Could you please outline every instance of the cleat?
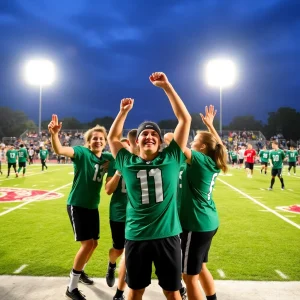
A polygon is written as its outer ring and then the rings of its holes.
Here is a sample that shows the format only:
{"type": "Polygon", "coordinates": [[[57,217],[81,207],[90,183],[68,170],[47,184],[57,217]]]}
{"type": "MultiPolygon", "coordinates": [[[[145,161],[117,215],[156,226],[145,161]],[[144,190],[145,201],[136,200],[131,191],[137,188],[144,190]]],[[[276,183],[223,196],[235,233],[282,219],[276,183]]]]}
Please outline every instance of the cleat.
{"type": "Polygon", "coordinates": [[[115,272],[116,268],[111,268],[108,263],[108,266],[106,276],[106,280],[107,284],[109,287],[113,287],[115,282],[115,272]]]}
{"type": "Polygon", "coordinates": [[[113,299],[114,300],[124,300],[125,298],[123,294],[122,296],[118,297],[114,296],[113,299]]]}
{"type": "Polygon", "coordinates": [[[283,186],[282,185],[281,190],[284,190],[286,188],[283,186]]]}
{"type": "Polygon", "coordinates": [[[270,187],[267,189],[270,191],[274,190],[270,187]]]}
{"type": "Polygon", "coordinates": [[[89,285],[95,284],[94,283],[94,281],[89,278],[87,274],[83,271],[82,272],[80,276],[79,281],[80,282],[84,284],[89,285]]]}
{"type": "Polygon", "coordinates": [[[187,298],[187,292],[185,287],[183,287],[178,291],[180,291],[180,295],[182,300],[186,300],[187,298]]]}
{"type": "Polygon", "coordinates": [[[79,288],[76,288],[70,292],[68,288],[67,289],[67,290],[65,294],[65,296],[69,299],[78,300],[82,300],[86,299],[85,295],[82,294],[78,289],[79,288]]]}
{"type": "Polygon", "coordinates": [[[290,176],[290,172],[288,172],[288,176],[290,176]]]}

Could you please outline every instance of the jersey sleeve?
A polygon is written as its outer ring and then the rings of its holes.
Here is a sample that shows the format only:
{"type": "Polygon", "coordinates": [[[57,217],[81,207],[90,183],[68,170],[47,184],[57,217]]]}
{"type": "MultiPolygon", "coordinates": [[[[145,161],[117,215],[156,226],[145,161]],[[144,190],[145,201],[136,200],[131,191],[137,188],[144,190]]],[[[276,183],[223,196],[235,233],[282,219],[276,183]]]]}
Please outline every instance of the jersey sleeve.
{"type": "Polygon", "coordinates": [[[75,146],[74,148],[73,146],[74,152],[74,158],[73,156],[72,161],[79,161],[84,154],[84,150],[82,146],[75,146]]]}
{"type": "Polygon", "coordinates": [[[122,170],[124,166],[128,163],[130,159],[133,154],[132,154],[127,150],[125,148],[121,148],[118,152],[115,161],[115,168],[121,172],[122,174],[122,170]]]}
{"type": "Polygon", "coordinates": [[[169,145],[169,146],[164,149],[163,151],[165,152],[176,160],[180,165],[185,162],[186,158],[186,157],[183,152],[174,139],[173,139],[169,145]]]}
{"type": "Polygon", "coordinates": [[[283,150],[282,152],[282,159],[286,158],[285,157],[285,154],[283,150]]]}
{"type": "Polygon", "coordinates": [[[111,177],[114,176],[115,170],[116,172],[115,165],[115,161],[113,160],[114,161],[110,161],[108,170],[107,177],[111,177]]]}

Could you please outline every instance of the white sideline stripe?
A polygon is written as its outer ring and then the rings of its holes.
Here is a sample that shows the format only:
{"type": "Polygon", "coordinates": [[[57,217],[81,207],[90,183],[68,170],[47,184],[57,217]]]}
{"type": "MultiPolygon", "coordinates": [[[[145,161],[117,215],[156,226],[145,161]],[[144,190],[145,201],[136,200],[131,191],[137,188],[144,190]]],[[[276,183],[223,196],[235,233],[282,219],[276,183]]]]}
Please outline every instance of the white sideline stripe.
{"type": "Polygon", "coordinates": [[[47,195],[53,192],[55,192],[64,188],[72,184],[72,183],[73,182],[69,183],[56,189],[50,191],[44,194],[39,196],[40,197],[34,197],[33,199],[23,203],[4,212],[0,213],[0,216],[2,216],[9,213],[10,212],[22,207],[28,204],[41,199],[45,197],[47,195]]]}
{"type": "Polygon", "coordinates": [[[293,189],[288,189],[289,191],[293,191],[293,189]]]}
{"type": "MultiPolygon", "coordinates": [[[[44,172],[46,171],[41,171],[37,173],[32,174],[27,176],[25,175],[26,178],[32,176],[37,175],[44,174],[52,172],[59,170],[61,169],[53,169],[55,170],[48,171],[44,172]]],[[[9,180],[13,180],[16,178],[14,177],[12,178],[8,178],[1,180],[0,181],[1,182],[9,180]]]]}
{"type": "Polygon", "coordinates": [[[285,215],[284,217],[290,218],[297,217],[295,215],[285,215]]]}
{"type": "Polygon", "coordinates": [[[225,278],[226,277],[224,271],[220,269],[217,269],[217,271],[219,274],[221,278],[225,278]]]}
{"type": "Polygon", "coordinates": [[[237,192],[246,197],[250,200],[259,205],[265,209],[272,213],[283,220],[297,228],[300,229],[300,225],[295,223],[279,214],[279,213],[272,209],[271,209],[265,205],[260,202],[256,200],[252,197],[243,192],[231,185],[224,181],[219,178],[217,179],[222,182],[222,183],[226,185],[237,192]]]}
{"type": "Polygon", "coordinates": [[[275,271],[280,277],[284,279],[288,279],[288,276],[283,273],[279,270],[275,270],[275,271]]]}
{"type": "Polygon", "coordinates": [[[22,272],[22,271],[29,265],[25,264],[23,265],[12,273],[17,274],[18,274],[22,272]]]}

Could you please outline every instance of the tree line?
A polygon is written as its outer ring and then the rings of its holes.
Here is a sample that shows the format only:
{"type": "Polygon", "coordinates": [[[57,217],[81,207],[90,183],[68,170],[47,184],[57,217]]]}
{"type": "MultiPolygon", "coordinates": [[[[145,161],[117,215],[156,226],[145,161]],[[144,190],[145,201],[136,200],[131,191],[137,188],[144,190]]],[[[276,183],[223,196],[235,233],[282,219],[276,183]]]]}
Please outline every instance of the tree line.
{"type": "MultiPolygon", "coordinates": [[[[300,112],[298,112],[294,109],[289,107],[281,107],[275,112],[269,112],[267,122],[265,125],[262,121],[255,119],[254,115],[235,116],[229,124],[223,126],[223,130],[234,130],[261,131],[265,136],[268,139],[275,135],[280,133],[287,139],[297,140],[300,139],[300,112]]],[[[3,137],[19,137],[25,130],[38,132],[37,124],[32,120],[31,121],[23,111],[15,111],[7,107],[0,107],[0,140],[3,137]]],[[[90,122],[84,123],[73,117],[66,117],[61,119],[65,129],[74,129],[85,130],[99,124],[109,129],[115,118],[108,116],[102,117],[96,118],[90,122]]],[[[205,129],[198,113],[191,113],[192,119],[191,130],[205,129]]],[[[161,128],[170,129],[175,129],[177,122],[175,119],[165,119],[158,122],[158,123],[161,128]]],[[[43,129],[47,130],[49,120],[46,120],[41,123],[43,129]]],[[[217,117],[215,120],[215,127],[219,129],[219,121],[217,117]]]]}

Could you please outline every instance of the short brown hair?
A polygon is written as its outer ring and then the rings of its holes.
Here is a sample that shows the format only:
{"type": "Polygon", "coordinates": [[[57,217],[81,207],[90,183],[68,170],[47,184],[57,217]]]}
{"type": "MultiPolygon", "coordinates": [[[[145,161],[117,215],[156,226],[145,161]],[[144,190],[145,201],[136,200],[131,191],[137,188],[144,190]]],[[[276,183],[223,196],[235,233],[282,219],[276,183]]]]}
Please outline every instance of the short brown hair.
{"type": "Polygon", "coordinates": [[[107,132],[105,128],[106,127],[101,126],[97,124],[96,126],[90,129],[84,133],[84,136],[85,146],[88,147],[88,144],[90,141],[94,132],[99,132],[103,133],[105,140],[106,142],[107,140],[107,132]]]}
{"type": "Polygon", "coordinates": [[[137,136],[137,129],[133,129],[129,131],[127,135],[127,139],[130,140],[130,139],[135,140],[136,140],[137,136]]]}

